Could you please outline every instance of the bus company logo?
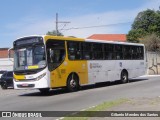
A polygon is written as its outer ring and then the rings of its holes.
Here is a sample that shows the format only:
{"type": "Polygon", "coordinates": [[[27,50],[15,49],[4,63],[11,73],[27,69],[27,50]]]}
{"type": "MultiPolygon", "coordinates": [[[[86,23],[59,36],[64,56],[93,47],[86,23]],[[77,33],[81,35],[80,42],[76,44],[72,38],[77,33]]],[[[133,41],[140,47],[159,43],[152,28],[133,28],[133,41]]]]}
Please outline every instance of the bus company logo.
{"type": "Polygon", "coordinates": [[[102,65],[101,65],[97,63],[90,63],[90,69],[93,69],[96,68],[94,69],[98,68],[102,68],[102,65]]]}

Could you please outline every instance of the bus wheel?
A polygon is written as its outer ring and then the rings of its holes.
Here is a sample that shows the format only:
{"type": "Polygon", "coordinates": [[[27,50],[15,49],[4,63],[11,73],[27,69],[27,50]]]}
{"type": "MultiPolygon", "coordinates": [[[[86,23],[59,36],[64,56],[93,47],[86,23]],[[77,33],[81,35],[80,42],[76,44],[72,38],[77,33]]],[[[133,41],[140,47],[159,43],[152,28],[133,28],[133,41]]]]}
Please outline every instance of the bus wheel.
{"type": "Polygon", "coordinates": [[[48,94],[50,89],[48,88],[42,88],[38,90],[42,93],[40,94],[48,94]]]}
{"type": "Polygon", "coordinates": [[[1,85],[2,90],[3,89],[7,89],[7,83],[5,82],[4,81],[1,85]]]}
{"type": "Polygon", "coordinates": [[[128,74],[126,70],[125,72],[124,69],[121,73],[121,83],[125,83],[129,82],[128,78],[128,74]]]}
{"type": "Polygon", "coordinates": [[[67,82],[67,89],[71,92],[77,91],[79,88],[79,83],[78,76],[76,74],[72,73],[73,74],[69,75],[67,82]]]}

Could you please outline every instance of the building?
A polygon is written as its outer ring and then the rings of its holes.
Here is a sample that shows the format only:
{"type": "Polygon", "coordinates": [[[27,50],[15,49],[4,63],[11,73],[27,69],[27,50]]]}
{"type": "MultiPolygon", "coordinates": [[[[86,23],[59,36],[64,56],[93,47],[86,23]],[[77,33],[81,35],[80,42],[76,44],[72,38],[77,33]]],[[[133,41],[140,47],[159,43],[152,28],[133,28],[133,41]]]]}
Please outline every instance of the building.
{"type": "Polygon", "coordinates": [[[13,58],[9,59],[8,56],[8,49],[10,48],[0,48],[0,71],[5,70],[13,70],[13,58]]]}
{"type": "Polygon", "coordinates": [[[126,34],[94,34],[90,36],[86,39],[91,39],[102,40],[113,41],[126,42],[127,38],[126,39],[126,34]]]}

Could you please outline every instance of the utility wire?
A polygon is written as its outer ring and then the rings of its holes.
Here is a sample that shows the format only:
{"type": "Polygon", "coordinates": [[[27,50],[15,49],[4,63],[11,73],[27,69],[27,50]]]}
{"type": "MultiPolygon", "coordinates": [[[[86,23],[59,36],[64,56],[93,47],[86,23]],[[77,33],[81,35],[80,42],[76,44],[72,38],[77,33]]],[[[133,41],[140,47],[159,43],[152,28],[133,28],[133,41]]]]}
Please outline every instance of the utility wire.
{"type": "Polygon", "coordinates": [[[62,30],[66,30],[79,29],[84,29],[93,28],[104,27],[118,25],[131,23],[133,22],[123,22],[121,23],[110,24],[102,25],[93,26],[79,27],[75,27],[64,29],[60,29],[62,30]]]}

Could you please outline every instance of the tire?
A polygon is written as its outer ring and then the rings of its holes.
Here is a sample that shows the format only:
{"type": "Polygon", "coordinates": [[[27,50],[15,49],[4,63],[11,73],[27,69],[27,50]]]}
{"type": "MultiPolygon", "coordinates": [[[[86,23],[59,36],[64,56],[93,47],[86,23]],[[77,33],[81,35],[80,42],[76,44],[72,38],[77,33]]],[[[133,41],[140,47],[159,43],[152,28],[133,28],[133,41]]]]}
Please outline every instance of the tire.
{"type": "Polygon", "coordinates": [[[121,74],[121,83],[128,83],[129,82],[128,78],[128,74],[127,71],[122,71],[121,74]]]}
{"type": "Polygon", "coordinates": [[[40,94],[48,94],[50,89],[48,88],[42,88],[38,90],[42,93],[40,94]]]}
{"type": "Polygon", "coordinates": [[[78,76],[76,74],[72,73],[71,76],[70,74],[67,80],[67,90],[70,92],[74,92],[78,90],[79,90],[79,83],[78,76]]]}
{"type": "Polygon", "coordinates": [[[8,83],[4,82],[2,83],[1,84],[1,88],[3,89],[7,89],[7,84],[8,83]]]}

